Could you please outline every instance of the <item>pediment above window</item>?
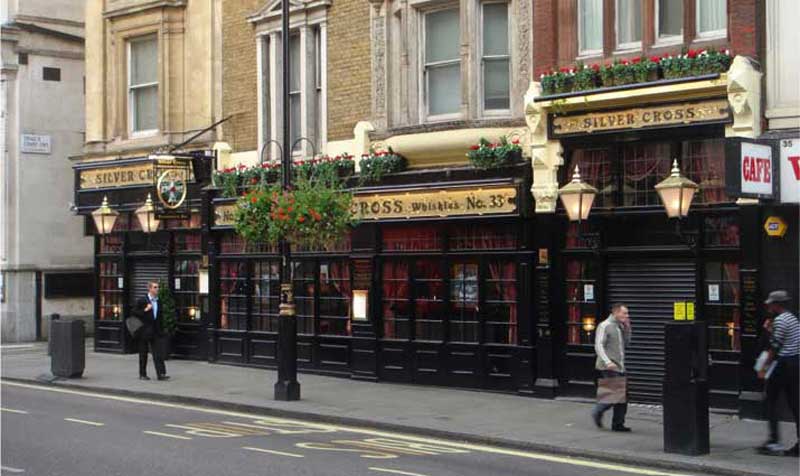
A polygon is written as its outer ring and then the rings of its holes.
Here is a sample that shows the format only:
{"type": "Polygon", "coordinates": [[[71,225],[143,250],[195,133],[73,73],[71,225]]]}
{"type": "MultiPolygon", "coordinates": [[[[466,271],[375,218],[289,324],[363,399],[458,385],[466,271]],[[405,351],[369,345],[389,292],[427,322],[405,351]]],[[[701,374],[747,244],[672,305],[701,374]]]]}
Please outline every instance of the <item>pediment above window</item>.
{"type": "MultiPolygon", "coordinates": [[[[269,0],[257,11],[248,17],[248,21],[255,24],[270,23],[280,20],[282,8],[282,0],[269,0]]],[[[304,14],[308,15],[314,12],[327,9],[332,4],[331,0],[289,0],[290,8],[290,16],[293,17],[298,14],[304,14]]]]}

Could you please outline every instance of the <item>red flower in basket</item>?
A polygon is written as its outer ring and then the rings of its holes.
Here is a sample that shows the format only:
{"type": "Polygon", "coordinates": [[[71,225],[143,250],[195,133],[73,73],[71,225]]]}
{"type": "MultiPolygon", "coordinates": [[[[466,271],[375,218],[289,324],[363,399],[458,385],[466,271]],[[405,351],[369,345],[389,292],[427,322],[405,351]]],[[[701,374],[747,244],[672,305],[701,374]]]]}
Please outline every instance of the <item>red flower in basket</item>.
{"type": "Polygon", "coordinates": [[[640,63],[641,59],[640,57],[636,57],[631,60],[632,64],[636,64],[640,63]]]}
{"type": "Polygon", "coordinates": [[[258,200],[256,196],[252,196],[250,200],[252,204],[256,204],[258,200]]]}
{"type": "Polygon", "coordinates": [[[688,58],[692,58],[692,59],[697,57],[699,53],[697,50],[690,49],[687,53],[688,58]]]}
{"type": "Polygon", "coordinates": [[[651,56],[650,59],[651,62],[657,63],[659,62],[661,58],[658,56],[651,56]]]}
{"type": "Polygon", "coordinates": [[[521,142],[520,141],[519,139],[513,139],[512,142],[512,144],[517,145],[521,142]]]}
{"type": "Polygon", "coordinates": [[[479,149],[479,145],[473,145],[469,147],[471,148],[469,149],[473,150],[477,150],[479,149]]]}
{"type": "Polygon", "coordinates": [[[306,219],[305,218],[305,217],[301,215],[302,216],[299,216],[297,220],[299,224],[300,223],[304,223],[306,219]]]}

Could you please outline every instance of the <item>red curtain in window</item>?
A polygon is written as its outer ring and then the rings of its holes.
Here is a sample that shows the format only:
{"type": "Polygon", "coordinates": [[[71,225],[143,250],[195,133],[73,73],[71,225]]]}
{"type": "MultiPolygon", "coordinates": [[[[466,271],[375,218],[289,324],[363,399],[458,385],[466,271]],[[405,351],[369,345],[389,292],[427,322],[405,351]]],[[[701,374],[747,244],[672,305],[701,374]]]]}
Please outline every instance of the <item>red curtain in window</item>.
{"type": "Polygon", "coordinates": [[[396,338],[392,321],[396,316],[395,306],[398,305],[390,300],[397,299],[408,299],[408,264],[404,261],[388,261],[383,264],[383,297],[384,337],[389,338],[396,338]],[[388,310],[386,307],[386,302],[390,303],[388,310]]]}
{"type": "Polygon", "coordinates": [[[413,251],[436,250],[441,248],[441,236],[439,228],[434,226],[427,226],[423,227],[382,227],[383,248],[387,250],[398,251],[413,251]]]}
{"type": "Polygon", "coordinates": [[[684,171],[690,179],[698,183],[700,196],[698,202],[707,204],[720,203],[730,201],[725,193],[724,144],[724,139],[712,139],[708,140],[684,142],[684,163],[682,164],[684,171]]]}
{"type": "Polygon", "coordinates": [[[493,280],[496,287],[496,295],[502,298],[508,307],[509,311],[508,321],[509,325],[508,332],[508,344],[517,344],[518,333],[516,271],[516,267],[514,262],[490,262],[489,267],[490,279],[493,280]]]}

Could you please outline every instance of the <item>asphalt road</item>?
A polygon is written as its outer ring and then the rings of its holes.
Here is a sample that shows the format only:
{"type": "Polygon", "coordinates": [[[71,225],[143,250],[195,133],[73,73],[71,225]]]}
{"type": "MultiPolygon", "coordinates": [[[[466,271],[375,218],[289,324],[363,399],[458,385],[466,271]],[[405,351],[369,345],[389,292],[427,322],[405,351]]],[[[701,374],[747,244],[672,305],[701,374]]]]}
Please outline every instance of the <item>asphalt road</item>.
{"type": "Polygon", "coordinates": [[[3,382],[0,397],[2,439],[1,474],[93,476],[130,475],[179,476],[228,475],[459,476],[497,475],[572,476],[605,476],[628,475],[674,476],[675,472],[448,441],[431,439],[420,436],[278,418],[57,388],[3,382]]]}

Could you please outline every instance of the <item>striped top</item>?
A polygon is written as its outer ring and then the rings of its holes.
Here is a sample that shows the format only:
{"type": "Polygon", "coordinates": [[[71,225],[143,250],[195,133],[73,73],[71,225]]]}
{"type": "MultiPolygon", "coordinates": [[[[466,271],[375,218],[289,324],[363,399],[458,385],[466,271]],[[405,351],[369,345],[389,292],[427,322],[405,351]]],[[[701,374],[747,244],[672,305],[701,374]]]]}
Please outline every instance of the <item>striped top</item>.
{"type": "Polygon", "coordinates": [[[773,331],[771,341],[771,347],[779,357],[800,355],[800,322],[797,317],[790,312],[786,311],[775,318],[773,326],[773,331]]]}

